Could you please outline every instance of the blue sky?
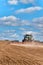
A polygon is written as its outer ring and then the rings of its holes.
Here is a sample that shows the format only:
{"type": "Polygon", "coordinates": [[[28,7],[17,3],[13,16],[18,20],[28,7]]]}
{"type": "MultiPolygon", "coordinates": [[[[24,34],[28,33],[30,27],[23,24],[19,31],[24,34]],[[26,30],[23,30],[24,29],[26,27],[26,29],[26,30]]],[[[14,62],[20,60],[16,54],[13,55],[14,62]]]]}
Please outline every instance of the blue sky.
{"type": "Polygon", "coordinates": [[[27,34],[32,34],[34,39],[37,40],[43,41],[43,0],[0,0],[0,40],[20,40],[21,42],[22,38],[23,40],[24,34],[29,33],[27,34]]]}

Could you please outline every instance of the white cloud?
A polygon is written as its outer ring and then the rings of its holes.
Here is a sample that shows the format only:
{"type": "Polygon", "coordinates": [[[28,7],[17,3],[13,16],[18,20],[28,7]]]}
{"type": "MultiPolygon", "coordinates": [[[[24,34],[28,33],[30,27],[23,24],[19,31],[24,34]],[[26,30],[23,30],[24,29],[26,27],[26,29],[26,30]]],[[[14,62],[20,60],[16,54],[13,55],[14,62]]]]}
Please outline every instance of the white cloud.
{"type": "Polygon", "coordinates": [[[0,25],[7,25],[14,26],[18,26],[19,24],[18,25],[19,21],[19,18],[17,18],[14,16],[7,16],[9,17],[3,16],[5,17],[0,18],[0,25]]]}
{"type": "Polygon", "coordinates": [[[32,3],[36,0],[20,0],[20,2],[24,3],[25,4],[32,3]]]}
{"type": "Polygon", "coordinates": [[[33,21],[33,25],[38,28],[41,29],[39,28],[43,29],[43,17],[38,17],[40,18],[35,18],[31,21],[33,21]]]}
{"type": "Polygon", "coordinates": [[[18,3],[22,3],[26,4],[31,3],[33,4],[35,1],[36,0],[8,0],[8,3],[12,5],[17,5],[18,3]]]}
{"type": "Polygon", "coordinates": [[[17,31],[15,30],[6,30],[3,32],[7,34],[11,33],[15,33],[17,31]]]}
{"type": "Polygon", "coordinates": [[[24,34],[32,34],[34,32],[30,31],[25,31],[24,34]]]}
{"type": "Polygon", "coordinates": [[[43,17],[38,17],[40,18],[34,18],[33,21],[36,22],[40,22],[41,21],[42,22],[43,21],[43,17]]]}
{"type": "Polygon", "coordinates": [[[32,34],[35,39],[36,39],[40,38],[38,39],[43,40],[42,37],[43,39],[43,17],[35,18],[31,21],[25,20],[19,20],[21,19],[14,17],[16,16],[8,16],[6,17],[7,16],[0,18],[0,25],[3,26],[3,25],[6,26],[4,25],[15,26],[20,26],[18,30],[18,27],[17,30],[7,30],[2,33],[0,33],[0,38],[3,39],[1,38],[6,39],[18,39],[20,37],[19,34],[22,36],[25,34],[32,34]],[[19,32],[18,33],[15,31],[19,30],[19,32]],[[30,26],[30,27],[29,28],[29,26],[30,26]],[[7,36],[6,37],[6,35],[7,35],[7,36]]]}
{"type": "Polygon", "coordinates": [[[43,8],[38,6],[34,6],[36,7],[31,7],[23,9],[20,9],[15,12],[17,13],[30,13],[35,11],[42,10],[43,8]]]}
{"type": "Polygon", "coordinates": [[[39,31],[38,34],[35,35],[41,39],[43,39],[40,37],[43,37],[43,17],[38,17],[40,18],[34,18],[32,22],[33,27],[38,30],[36,31],[39,31]]]}
{"type": "Polygon", "coordinates": [[[18,38],[19,36],[19,35],[15,33],[16,34],[13,34],[9,37],[18,38]]]}
{"type": "Polygon", "coordinates": [[[18,39],[19,35],[15,32],[17,31],[13,29],[14,30],[5,30],[1,33],[0,34],[0,39],[3,40],[13,40],[18,39]]]}
{"type": "Polygon", "coordinates": [[[22,20],[21,23],[21,25],[30,25],[30,21],[26,20],[22,20]]]}
{"type": "Polygon", "coordinates": [[[39,34],[39,32],[31,31],[25,31],[24,30],[23,35],[27,34],[31,34],[34,35],[39,34]]]}
{"type": "Polygon", "coordinates": [[[1,18],[0,17],[0,21],[16,21],[18,19],[14,16],[5,16],[1,18]]]}
{"type": "Polygon", "coordinates": [[[8,17],[5,16],[1,18],[0,19],[0,25],[4,25],[15,26],[33,26],[39,29],[43,29],[43,17],[35,18],[32,20],[32,22],[28,20],[19,20],[21,19],[14,17],[16,16],[6,16],[8,17]]]}
{"type": "Polygon", "coordinates": [[[13,26],[21,26],[30,25],[29,21],[27,20],[19,20],[21,19],[14,17],[16,16],[6,16],[8,17],[5,16],[1,18],[0,19],[0,25],[4,25],[13,26]]]}
{"type": "Polygon", "coordinates": [[[26,31],[26,29],[22,27],[20,27],[19,30],[24,31],[26,31]]]}
{"type": "Polygon", "coordinates": [[[23,35],[28,34],[32,34],[34,39],[38,40],[43,41],[43,17],[38,17],[40,18],[34,18],[31,23],[32,29],[31,31],[31,26],[30,28],[30,30],[28,26],[28,30],[25,28],[21,28],[23,27],[19,28],[23,31],[22,32],[21,34],[23,35]]]}
{"type": "Polygon", "coordinates": [[[8,0],[8,3],[12,5],[14,5],[18,4],[18,0],[8,0]]]}

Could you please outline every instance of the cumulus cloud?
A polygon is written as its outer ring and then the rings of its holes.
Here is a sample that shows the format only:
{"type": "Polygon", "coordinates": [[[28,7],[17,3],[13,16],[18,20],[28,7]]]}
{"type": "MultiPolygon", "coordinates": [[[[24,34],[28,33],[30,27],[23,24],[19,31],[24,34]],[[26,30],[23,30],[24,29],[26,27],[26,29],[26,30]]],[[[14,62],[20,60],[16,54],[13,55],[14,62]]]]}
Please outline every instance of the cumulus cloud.
{"type": "Polygon", "coordinates": [[[43,31],[43,17],[38,17],[40,18],[34,18],[32,21],[33,26],[42,31],[43,31]]]}
{"type": "Polygon", "coordinates": [[[39,29],[43,29],[43,17],[38,17],[40,18],[34,18],[32,21],[34,22],[32,24],[39,29]]]}
{"type": "Polygon", "coordinates": [[[6,25],[15,26],[19,25],[18,22],[19,24],[18,20],[19,22],[19,18],[17,18],[14,16],[7,16],[9,17],[3,16],[5,17],[0,18],[0,25],[6,25]]]}
{"type": "Polygon", "coordinates": [[[16,30],[5,30],[1,33],[0,34],[0,39],[3,40],[13,40],[18,39],[19,35],[19,34],[16,33],[16,30]]]}
{"type": "Polygon", "coordinates": [[[13,34],[9,37],[18,38],[19,36],[19,35],[15,33],[16,34],[13,34]]]}
{"type": "Polygon", "coordinates": [[[10,16],[6,17],[7,16],[0,18],[0,25],[4,25],[15,26],[33,26],[39,29],[43,29],[43,17],[35,18],[32,20],[32,22],[28,20],[21,20],[18,18],[14,16],[10,16]]]}
{"type": "Polygon", "coordinates": [[[30,26],[31,26],[32,26],[32,30],[31,27],[29,28],[28,26],[28,30],[25,28],[21,28],[23,27],[19,28],[22,30],[22,35],[28,34],[32,34],[34,39],[38,40],[43,41],[43,17],[38,17],[40,18],[34,18],[32,21],[30,26]],[[34,31],[34,29],[35,29],[35,30],[34,31]]]}
{"type": "Polygon", "coordinates": [[[27,4],[30,3],[32,3],[36,0],[20,0],[20,2],[27,4]]]}
{"type": "Polygon", "coordinates": [[[26,28],[20,27],[19,30],[24,31],[26,31],[26,28]]]}
{"type": "Polygon", "coordinates": [[[30,31],[24,31],[23,35],[28,34],[32,34],[34,32],[30,31]]]}
{"type": "Polygon", "coordinates": [[[8,3],[12,5],[16,5],[20,2],[21,3],[27,4],[30,3],[34,3],[36,1],[34,0],[8,0],[8,3]]]}
{"type": "Polygon", "coordinates": [[[3,16],[5,17],[0,18],[0,25],[4,25],[11,26],[21,26],[30,25],[29,21],[27,20],[21,20],[18,18],[14,16],[7,16],[9,17],[3,16]]]}
{"type": "Polygon", "coordinates": [[[28,20],[22,20],[14,16],[8,16],[6,17],[7,16],[0,18],[0,25],[4,25],[15,26],[33,26],[39,29],[43,29],[43,17],[35,18],[32,20],[32,22],[28,20]]]}
{"type": "Polygon", "coordinates": [[[33,31],[25,31],[21,34],[25,35],[26,34],[30,34],[34,35],[41,34],[39,32],[33,31]]]}
{"type": "Polygon", "coordinates": [[[7,16],[9,17],[3,16],[5,17],[0,18],[0,20],[4,20],[8,19],[9,21],[9,19],[14,20],[18,19],[14,16],[7,16]]]}
{"type": "Polygon", "coordinates": [[[43,8],[38,6],[34,6],[36,7],[31,7],[23,9],[20,9],[15,12],[17,13],[30,13],[36,11],[42,10],[43,8]]]}
{"type": "Polygon", "coordinates": [[[20,19],[14,16],[7,16],[7,17],[5,16],[5,17],[0,18],[0,25],[2,26],[3,24],[4,26],[7,25],[8,26],[9,25],[9,26],[16,26],[16,27],[19,26],[19,28],[17,28],[17,30],[15,30],[13,29],[13,30],[6,30],[6,31],[4,31],[3,33],[0,34],[0,38],[2,39],[3,38],[5,39],[6,38],[7,39],[8,38],[8,39],[16,39],[20,37],[19,35],[22,35],[23,36],[24,34],[33,34],[34,38],[36,39],[36,38],[38,38],[40,39],[43,40],[42,38],[43,38],[43,17],[35,18],[32,21],[29,21],[29,20],[20,20],[20,19]],[[16,33],[18,29],[19,31],[18,33],[16,33]],[[34,29],[36,29],[34,30],[34,29]],[[6,35],[8,35],[6,36],[6,35]],[[20,32],[21,31],[21,32],[20,32]],[[18,34],[19,33],[19,34],[18,34]]]}
{"type": "Polygon", "coordinates": [[[43,36],[43,17],[38,17],[40,18],[35,18],[32,20],[32,24],[35,29],[39,30],[38,34],[35,36],[38,36],[41,40],[43,36]]]}
{"type": "Polygon", "coordinates": [[[29,20],[22,20],[21,23],[21,25],[28,25],[26,26],[31,25],[29,20]]]}
{"type": "Polygon", "coordinates": [[[14,5],[18,4],[18,0],[8,0],[8,3],[12,5],[14,5]]]}

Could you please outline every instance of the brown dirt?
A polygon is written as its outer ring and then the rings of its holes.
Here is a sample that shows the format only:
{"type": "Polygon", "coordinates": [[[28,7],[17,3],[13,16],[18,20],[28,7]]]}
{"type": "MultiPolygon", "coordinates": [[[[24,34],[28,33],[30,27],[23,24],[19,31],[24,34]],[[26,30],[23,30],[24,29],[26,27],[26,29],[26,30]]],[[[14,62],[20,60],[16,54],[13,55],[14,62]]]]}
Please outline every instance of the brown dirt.
{"type": "Polygon", "coordinates": [[[43,65],[43,48],[39,48],[38,46],[37,48],[33,47],[35,48],[31,47],[32,48],[28,47],[29,48],[25,47],[24,47],[13,45],[8,44],[11,42],[6,41],[8,42],[4,41],[2,42],[1,40],[0,45],[0,65],[43,65]]]}

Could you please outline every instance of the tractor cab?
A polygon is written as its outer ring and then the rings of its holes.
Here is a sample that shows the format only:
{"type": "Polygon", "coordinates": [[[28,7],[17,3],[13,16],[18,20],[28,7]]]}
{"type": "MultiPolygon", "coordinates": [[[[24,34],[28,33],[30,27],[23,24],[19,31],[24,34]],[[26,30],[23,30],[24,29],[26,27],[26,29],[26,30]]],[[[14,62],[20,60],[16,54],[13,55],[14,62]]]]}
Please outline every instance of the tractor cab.
{"type": "Polygon", "coordinates": [[[27,34],[25,36],[24,34],[24,39],[22,40],[23,42],[26,41],[32,41],[32,35],[30,34],[31,35],[27,34]]]}

